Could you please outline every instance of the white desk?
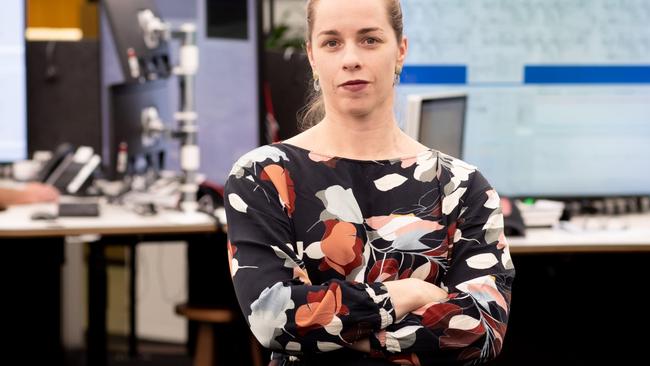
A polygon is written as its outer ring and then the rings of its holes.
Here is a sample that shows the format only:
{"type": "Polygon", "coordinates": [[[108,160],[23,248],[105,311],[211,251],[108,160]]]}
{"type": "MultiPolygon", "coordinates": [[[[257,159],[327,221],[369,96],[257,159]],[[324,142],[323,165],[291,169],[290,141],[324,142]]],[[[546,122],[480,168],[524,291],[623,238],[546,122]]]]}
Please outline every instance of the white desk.
{"type": "MultiPolygon", "coordinates": [[[[28,244],[35,254],[39,248],[31,246],[41,241],[53,241],[62,243],[64,238],[69,236],[94,235],[90,249],[88,268],[88,333],[87,356],[89,365],[100,366],[107,364],[106,325],[106,297],[107,293],[106,264],[104,249],[106,245],[117,244],[130,246],[132,259],[135,255],[135,246],[138,242],[146,240],[184,240],[192,238],[198,242],[197,236],[210,235],[218,231],[214,218],[202,213],[193,213],[189,214],[176,211],[161,211],[151,216],[138,215],[125,207],[100,203],[100,217],[74,218],[70,217],[47,220],[31,220],[32,215],[36,212],[57,213],[57,204],[41,204],[13,206],[0,213],[0,241],[9,242],[19,239],[21,245],[28,244]]],[[[131,260],[130,297],[130,319],[129,352],[133,357],[136,353],[135,304],[135,260],[131,260]]],[[[30,258],[11,258],[19,264],[30,258]]]]}
{"type": "Polygon", "coordinates": [[[215,230],[213,219],[202,213],[194,213],[188,214],[176,211],[160,211],[157,215],[149,216],[142,216],[121,206],[105,204],[100,204],[100,217],[74,217],[58,218],[54,220],[32,220],[31,215],[35,212],[42,212],[57,213],[57,204],[34,204],[32,205],[22,205],[9,207],[6,211],[0,212],[0,237],[24,237],[71,236],[89,234],[103,235],[120,234],[182,233],[211,232],[215,230]]]}
{"type": "Polygon", "coordinates": [[[621,252],[645,252],[650,251],[650,214],[612,217],[579,217],[574,219],[569,223],[556,228],[528,228],[525,237],[508,237],[511,253],[525,254],[546,253],[568,253],[621,252]]]}

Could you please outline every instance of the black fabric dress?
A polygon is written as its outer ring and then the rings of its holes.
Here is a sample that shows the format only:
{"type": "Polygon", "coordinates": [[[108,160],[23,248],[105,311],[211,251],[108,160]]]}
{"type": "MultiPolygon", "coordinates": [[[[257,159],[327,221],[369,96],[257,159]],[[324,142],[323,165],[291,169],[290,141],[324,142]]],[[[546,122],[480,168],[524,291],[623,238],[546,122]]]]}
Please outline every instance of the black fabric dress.
{"type": "Polygon", "coordinates": [[[475,167],[434,150],[429,150],[412,157],[392,160],[370,161],[325,156],[283,143],[258,148],[246,154],[234,165],[226,184],[225,199],[229,240],[228,247],[232,277],[239,302],[252,331],[262,345],[274,351],[275,362],[314,365],[387,365],[394,364],[429,365],[445,363],[473,363],[491,359],[500,351],[506,331],[514,269],[503,232],[503,218],[498,195],[475,167]],[[410,277],[418,278],[440,286],[449,292],[447,300],[428,304],[398,320],[383,282],[410,277]],[[345,345],[369,337],[372,351],[368,354],[351,350],[345,345]]]}

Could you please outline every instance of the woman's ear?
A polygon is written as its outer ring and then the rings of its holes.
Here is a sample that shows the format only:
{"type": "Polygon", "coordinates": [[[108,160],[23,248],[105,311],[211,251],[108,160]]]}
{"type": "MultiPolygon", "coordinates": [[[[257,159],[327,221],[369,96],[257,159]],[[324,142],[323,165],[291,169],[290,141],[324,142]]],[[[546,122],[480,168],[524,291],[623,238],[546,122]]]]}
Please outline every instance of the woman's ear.
{"type": "Polygon", "coordinates": [[[405,59],[407,55],[408,47],[408,40],[404,35],[398,45],[398,52],[397,65],[400,69],[403,67],[405,59]]]}
{"type": "Polygon", "coordinates": [[[313,51],[312,47],[311,42],[307,42],[306,45],[306,50],[309,62],[313,73],[316,73],[315,64],[313,56],[313,51]]]}

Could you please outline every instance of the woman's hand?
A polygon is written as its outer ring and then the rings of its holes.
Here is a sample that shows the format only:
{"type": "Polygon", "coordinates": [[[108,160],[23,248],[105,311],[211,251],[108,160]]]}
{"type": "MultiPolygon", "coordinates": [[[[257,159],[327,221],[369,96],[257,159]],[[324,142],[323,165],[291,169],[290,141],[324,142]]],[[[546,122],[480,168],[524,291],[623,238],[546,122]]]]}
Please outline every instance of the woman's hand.
{"type": "Polygon", "coordinates": [[[59,198],[59,193],[57,189],[49,185],[38,183],[30,183],[25,186],[20,194],[19,200],[23,203],[53,202],[57,201],[59,198]]]}
{"type": "Polygon", "coordinates": [[[371,351],[369,338],[365,338],[357,341],[348,346],[350,348],[357,351],[366,353],[370,353],[370,351],[371,351]]]}
{"type": "Polygon", "coordinates": [[[384,284],[388,290],[395,312],[396,319],[400,319],[410,312],[415,310],[429,303],[443,300],[447,298],[447,292],[439,287],[435,285],[416,278],[409,278],[400,280],[385,282],[384,284]]]}

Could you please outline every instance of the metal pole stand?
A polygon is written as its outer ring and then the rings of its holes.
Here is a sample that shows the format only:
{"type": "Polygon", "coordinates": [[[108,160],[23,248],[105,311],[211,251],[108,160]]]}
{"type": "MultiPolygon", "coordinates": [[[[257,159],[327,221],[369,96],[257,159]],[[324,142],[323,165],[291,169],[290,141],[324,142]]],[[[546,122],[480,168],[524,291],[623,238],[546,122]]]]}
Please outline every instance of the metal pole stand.
{"type": "Polygon", "coordinates": [[[199,52],[196,40],[196,25],[191,23],[185,23],[179,31],[173,31],[173,37],[181,40],[179,64],[174,70],[174,74],[179,77],[180,93],[180,111],[175,114],[179,129],[175,134],[181,142],[180,162],[183,173],[183,179],[181,191],[182,196],[180,205],[183,212],[195,212],[198,208],[197,196],[198,186],[197,178],[200,165],[200,151],[197,143],[198,117],[195,108],[195,80],[199,65],[199,52]]]}

